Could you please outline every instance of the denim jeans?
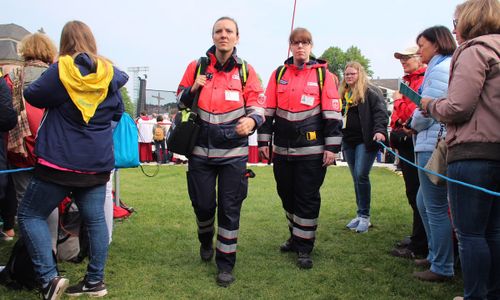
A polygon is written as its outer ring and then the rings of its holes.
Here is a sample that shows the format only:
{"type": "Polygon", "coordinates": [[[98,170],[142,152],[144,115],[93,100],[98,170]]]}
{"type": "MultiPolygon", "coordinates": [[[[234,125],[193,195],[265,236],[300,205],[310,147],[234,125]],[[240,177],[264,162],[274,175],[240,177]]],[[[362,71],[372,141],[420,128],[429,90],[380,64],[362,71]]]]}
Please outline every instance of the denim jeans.
{"type": "Polygon", "coordinates": [[[364,143],[358,144],[354,148],[344,142],[342,146],[343,150],[343,154],[348,164],[353,179],[356,198],[356,203],[358,208],[357,213],[357,217],[370,217],[371,187],[369,176],[370,171],[377,155],[377,151],[367,151],[364,143]]]}
{"type": "MultiPolygon", "coordinates": [[[[448,214],[449,206],[447,195],[446,187],[434,185],[423,170],[418,170],[420,186],[417,196],[417,204],[425,229],[429,246],[429,253],[427,258],[431,262],[431,266],[430,270],[435,273],[446,276],[454,276],[453,263],[453,233],[450,218],[448,214]]],[[[432,152],[416,152],[416,161],[418,166],[424,167],[432,154],[432,152]]]]}
{"type": "MultiPolygon", "coordinates": [[[[459,247],[464,285],[464,299],[500,299],[500,198],[485,193],[477,190],[449,182],[448,187],[452,216],[459,242],[459,247]]],[[[500,192],[500,161],[476,160],[465,160],[450,163],[448,167],[448,174],[451,178],[485,188],[493,191],[500,192]]]]}
{"type": "Polygon", "coordinates": [[[159,163],[166,163],[168,159],[167,160],[167,155],[165,143],[165,140],[161,140],[163,141],[154,141],[156,156],[158,164],[159,163]]]}
{"type": "Polygon", "coordinates": [[[101,185],[84,188],[78,188],[63,186],[38,179],[34,176],[26,191],[18,212],[19,227],[33,262],[35,270],[42,285],[46,284],[53,278],[58,275],[54,258],[52,252],[51,237],[47,221],[47,217],[58,205],[65,196],[72,192],[81,215],[87,227],[89,238],[89,263],[87,267],[87,280],[93,282],[101,281],[104,277],[104,268],[107,256],[109,237],[104,215],[105,185],[101,185]]]}

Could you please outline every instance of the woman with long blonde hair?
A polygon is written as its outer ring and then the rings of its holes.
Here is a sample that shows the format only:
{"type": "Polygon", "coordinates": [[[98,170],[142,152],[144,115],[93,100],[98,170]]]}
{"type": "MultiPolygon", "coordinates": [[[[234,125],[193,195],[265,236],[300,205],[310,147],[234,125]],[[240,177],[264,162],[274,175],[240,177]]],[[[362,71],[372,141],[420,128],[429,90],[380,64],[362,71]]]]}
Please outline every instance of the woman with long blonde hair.
{"type": "Polygon", "coordinates": [[[379,148],[378,141],[383,142],[387,140],[387,127],[389,119],[385,101],[381,92],[378,88],[370,84],[365,68],[358,62],[354,61],[346,64],[344,75],[340,88],[340,97],[342,97],[345,109],[344,116],[342,149],[344,157],[348,164],[353,178],[357,208],[357,216],[349,222],[346,227],[359,233],[365,233],[371,225],[370,220],[371,186],[369,178],[369,173],[374,162],[379,148]]]}

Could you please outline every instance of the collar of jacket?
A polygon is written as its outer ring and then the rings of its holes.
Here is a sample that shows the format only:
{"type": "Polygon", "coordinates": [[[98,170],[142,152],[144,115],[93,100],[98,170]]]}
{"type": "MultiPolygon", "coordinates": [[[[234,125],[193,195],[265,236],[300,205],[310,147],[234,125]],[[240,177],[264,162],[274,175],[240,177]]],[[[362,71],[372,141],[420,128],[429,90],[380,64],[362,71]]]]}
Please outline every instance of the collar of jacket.
{"type": "Polygon", "coordinates": [[[424,76],[425,75],[426,67],[423,67],[411,73],[404,76],[403,77],[404,80],[410,82],[411,82],[413,78],[420,76],[424,76]]]}
{"type": "MultiPolygon", "coordinates": [[[[315,58],[314,56],[310,56],[310,60],[305,64],[305,68],[309,68],[307,69],[313,68],[317,68],[328,65],[326,64],[328,63],[324,60],[315,58]]],[[[294,65],[294,63],[293,56],[292,56],[285,60],[284,64],[287,65],[287,68],[296,69],[301,69],[304,67],[298,67],[294,65]]]]}
{"type": "Polygon", "coordinates": [[[237,64],[241,65],[242,64],[242,60],[237,56],[237,51],[236,46],[233,50],[233,52],[231,56],[228,60],[224,65],[222,65],[218,62],[216,56],[215,57],[216,48],[214,44],[206,53],[206,54],[209,59],[209,66],[213,62],[215,62],[214,66],[217,71],[229,72],[234,69],[234,68],[237,64]]]}

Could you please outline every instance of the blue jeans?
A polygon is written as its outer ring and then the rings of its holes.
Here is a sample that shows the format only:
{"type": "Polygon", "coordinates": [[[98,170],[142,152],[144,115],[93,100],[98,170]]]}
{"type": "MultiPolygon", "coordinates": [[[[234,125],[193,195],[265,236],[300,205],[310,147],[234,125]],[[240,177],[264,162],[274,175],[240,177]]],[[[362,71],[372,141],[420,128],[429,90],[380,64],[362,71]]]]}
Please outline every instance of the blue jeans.
{"type": "MultiPolygon", "coordinates": [[[[449,206],[447,195],[446,187],[434,185],[423,170],[418,170],[420,185],[417,195],[417,204],[425,229],[429,246],[429,253],[427,257],[431,264],[430,270],[435,273],[446,276],[454,276],[453,263],[453,233],[450,218],[448,214],[449,206]]],[[[424,167],[432,154],[432,152],[416,152],[416,161],[418,166],[424,167]]]]}
{"type": "Polygon", "coordinates": [[[369,176],[369,174],[375,160],[377,154],[377,150],[373,151],[367,151],[365,145],[362,143],[357,145],[353,148],[344,142],[342,146],[343,150],[343,154],[348,164],[353,179],[356,198],[356,203],[358,208],[357,213],[357,217],[370,217],[371,187],[369,176]]]}
{"type": "Polygon", "coordinates": [[[20,204],[18,215],[19,227],[33,262],[35,270],[43,286],[53,278],[58,275],[54,258],[52,252],[51,236],[46,219],[64,198],[72,192],[81,215],[87,227],[89,238],[89,263],[87,267],[87,280],[93,282],[102,281],[104,277],[104,270],[108,249],[109,235],[104,216],[104,206],[106,185],[101,185],[84,188],[78,188],[63,186],[40,180],[34,176],[20,204]]]}
{"type": "MultiPolygon", "coordinates": [[[[457,184],[449,183],[448,187],[453,221],[459,242],[459,250],[463,275],[465,299],[500,299],[500,198],[457,184]]],[[[500,161],[476,160],[465,160],[450,163],[448,167],[448,174],[451,178],[485,188],[493,191],[500,192],[500,161]]]]}

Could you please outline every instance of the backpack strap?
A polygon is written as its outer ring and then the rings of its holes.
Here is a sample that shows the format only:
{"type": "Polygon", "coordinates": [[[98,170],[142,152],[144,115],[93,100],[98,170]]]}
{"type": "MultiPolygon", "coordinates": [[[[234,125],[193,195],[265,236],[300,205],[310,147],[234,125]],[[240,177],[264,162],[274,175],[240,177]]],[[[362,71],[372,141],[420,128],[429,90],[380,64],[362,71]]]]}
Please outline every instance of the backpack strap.
{"type": "Polygon", "coordinates": [[[246,61],[238,57],[237,59],[237,63],[239,71],[239,75],[241,82],[242,86],[242,90],[246,89],[245,88],[249,73],[249,72],[246,61]]]}
{"type": "Polygon", "coordinates": [[[324,87],[324,81],[326,73],[326,69],[325,66],[320,67],[322,68],[317,68],[317,77],[319,89],[320,95],[320,99],[322,95],[323,85],[324,87]]]}
{"type": "Polygon", "coordinates": [[[286,66],[283,65],[279,66],[276,70],[275,77],[276,81],[277,86],[278,85],[286,69],[286,66]]]}
{"type": "MultiPolygon", "coordinates": [[[[209,62],[209,58],[207,57],[200,57],[198,60],[196,70],[194,77],[194,81],[198,75],[204,75],[206,74],[206,70],[208,66],[209,62]]],[[[191,111],[196,112],[198,109],[198,105],[197,105],[199,97],[202,87],[200,87],[197,92],[194,98],[193,103],[191,109],[191,111]]]]}
{"type": "MultiPolygon", "coordinates": [[[[320,99],[321,97],[324,84],[324,81],[326,73],[326,68],[327,67],[323,66],[321,68],[317,68],[317,77],[319,90],[320,94],[320,99]]],[[[276,84],[280,84],[279,83],[284,74],[286,70],[286,66],[284,65],[280,65],[276,70],[275,76],[276,80],[276,84]]]]}

